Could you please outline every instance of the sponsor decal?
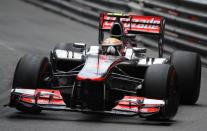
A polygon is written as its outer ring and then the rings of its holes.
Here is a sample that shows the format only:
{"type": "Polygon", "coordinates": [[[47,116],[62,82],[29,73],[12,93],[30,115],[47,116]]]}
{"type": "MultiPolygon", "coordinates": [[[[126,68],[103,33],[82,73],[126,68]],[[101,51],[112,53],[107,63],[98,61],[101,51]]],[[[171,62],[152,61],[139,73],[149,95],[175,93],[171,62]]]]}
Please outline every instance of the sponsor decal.
{"type": "MultiPolygon", "coordinates": [[[[160,28],[159,25],[161,22],[161,21],[160,17],[155,17],[145,16],[147,17],[139,16],[133,16],[130,18],[121,18],[120,21],[122,22],[125,29],[125,30],[129,30],[142,31],[146,32],[159,33],[160,28]],[[131,22],[130,24],[130,20],[131,18],[131,22]],[[146,30],[141,30],[144,29],[146,30]]],[[[113,25],[115,20],[116,20],[116,17],[114,17],[104,16],[104,20],[105,20],[103,23],[103,27],[101,28],[106,29],[111,29],[112,25],[113,25]]]]}
{"type": "Polygon", "coordinates": [[[161,108],[162,104],[165,104],[161,101],[163,100],[148,99],[143,97],[133,96],[124,96],[124,98],[119,101],[117,105],[113,108],[114,110],[127,111],[139,113],[139,112],[142,113],[158,113],[160,110],[160,106],[161,108]]]}
{"type": "MultiPolygon", "coordinates": [[[[22,94],[20,98],[20,101],[28,103],[30,103],[34,104],[34,103],[38,104],[42,105],[40,104],[58,105],[65,105],[65,104],[59,90],[42,89],[37,89],[32,91],[35,93],[31,94],[32,93],[28,94],[27,94],[29,90],[30,89],[21,89],[23,91],[21,92],[22,94]]],[[[18,89],[19,92],[21,90],[19,89],[18,89]]]]}

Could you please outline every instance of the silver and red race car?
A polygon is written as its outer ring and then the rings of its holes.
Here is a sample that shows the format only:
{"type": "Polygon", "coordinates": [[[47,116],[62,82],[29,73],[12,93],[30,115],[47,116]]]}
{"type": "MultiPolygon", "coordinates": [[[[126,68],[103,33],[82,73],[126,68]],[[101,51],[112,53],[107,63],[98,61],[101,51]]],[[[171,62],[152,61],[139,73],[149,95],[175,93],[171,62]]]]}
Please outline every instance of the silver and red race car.
{"type": "Polygon", "coordinates": [[[162,17],[154,16],[144,16],[130,15],[119,13],[104,13],[100,13],[99,32],[99,44],[94,46],[86,47],[86,43],[63,43],[57,44],[50,54],[50,58],[30,54],[23,56],[18,63],[14,74],[13,85],[11,92],[9,107],[14,107],[21,112],[32,113],[39,113],[43,110],[66,111],[107,114],[111,115],[133,116],[138,115],[145,118],[162,120],[171,119],[176,113],[180,103],[189,104],[195,104],[199,97],[201,73],[201,63],[199,55],[196,53],[184,51],[175,51],[170,58],[163,58],[163,44],[165,21],[162,17]],[[158,39],[159,58],[146,57],[146,48],[139,48],[138,43],[135,39],[137,34],[148,35],[154,37],[158,39]]]}

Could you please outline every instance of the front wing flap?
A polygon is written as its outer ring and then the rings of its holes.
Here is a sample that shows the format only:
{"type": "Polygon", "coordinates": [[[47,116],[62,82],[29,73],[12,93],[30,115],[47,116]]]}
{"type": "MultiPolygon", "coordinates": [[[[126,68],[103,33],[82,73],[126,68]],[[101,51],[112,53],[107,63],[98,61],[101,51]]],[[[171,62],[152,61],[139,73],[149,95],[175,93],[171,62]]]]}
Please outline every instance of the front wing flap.
{"type": "Polygon", "coordinates": [[[163,100],[149,99],[144,97],[134,96],[124,96],[123,99],[119,100],[114,108],[113,107],[111,111],[95,111],[87,109],[75,108],[70,108],[66,106],[59,90],[43,89],[12,89],[11,92],[10,104],[8,105],[11,107],[15,107],[16,104],[20,104],[27,107],[32,108],[39,108],[42,110],[64,111],[79,112],[95,113],[102,114],[109,114],[127,116],[133,116],[138,115],[142,116],[146,115],[150,115],[154,114],[159,113],[161,107],[165,105],[165,101],[163,100]]]}

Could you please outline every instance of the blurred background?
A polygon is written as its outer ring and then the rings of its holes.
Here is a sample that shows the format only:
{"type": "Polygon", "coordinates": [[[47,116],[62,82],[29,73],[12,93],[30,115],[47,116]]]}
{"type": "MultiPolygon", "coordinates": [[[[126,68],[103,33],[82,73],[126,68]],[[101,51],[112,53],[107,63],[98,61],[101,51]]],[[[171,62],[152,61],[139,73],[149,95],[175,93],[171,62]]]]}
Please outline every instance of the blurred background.
{"type": "MultiPolygon", "coordinates": [[[[141,131],[168,131],[205,131],[207,126],[207,87],[207,69],[202,66],[201,90],[198,104],[192,106],[188,105],[181,106],[173,121],[167,122],[161,122],[147,121],[136,117],[132,118],[124,117],[117,117],[93,116],[80,113],[66,112],[54,112],[46,111],[38,115],[21,114],[14,109],[3,108],[3,105],[8,103],[10,91],[12,86],[13,76],[16,65],[20,57],[26,54],[35,54],[49,56],[49,52],[57,43],[64,42],[83,42],[89,45],[96,45],[98,42],[98,19],[100,11],[121,12],[142,15],[158,15],[166,18],[165,47],[165,55],[168,55],[176,49],[188,50],[197,52],[202,56],[203,66],[207,63],[207,0],[130,0],[0,0],[0,108],[0,130],[5,131],[54,131],[74,131],[108,131],[128,131],[132,130],[141,131]]],[[[150,37],[142,36],[137,36],[137,40],[144,46],[157,56],[157,44],[155,40],[150,37]]]]}
{"type": "MultiPolygon", "coordinates": [[[[47,8],[57,13],[67,16],[72,17],[83,23],[94,27],[98,27],[98,19],[99,13],[103,11],[116,12],[122,12],[131,14],[146,15],[156,15],[165,17],[166,19],[165,42],[164,40],[165,48],[165,53],[171,53],[176,49],[187,50],[197,52],[202,56],[202,60],[204,64],[207,64],[206,55],[207,57],[207,1],[205,0],[23,0],[37,5],[44,7],[42,8],[47,8]]],[[[142,36],[138,36],[137,40],[142,42],[146,46],[153,48],[157,48],[156,42],[150,37],[142,36]]]]}

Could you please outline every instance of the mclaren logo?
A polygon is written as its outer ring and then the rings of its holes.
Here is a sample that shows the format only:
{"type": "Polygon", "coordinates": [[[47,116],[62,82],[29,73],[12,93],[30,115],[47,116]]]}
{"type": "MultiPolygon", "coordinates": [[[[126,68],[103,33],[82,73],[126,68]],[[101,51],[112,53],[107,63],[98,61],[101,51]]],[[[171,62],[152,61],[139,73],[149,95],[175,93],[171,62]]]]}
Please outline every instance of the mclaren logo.
{"type": "Polygon", "coordinates": [[[153,30],[159,29],[159,26],[158,25],[144,24],[132,23],[130,26],[130,23],[124,23],[124,27],[126,28],[130,28],[131,27],[133,29],[137,29],[135,28],[142,29],[155,29],[153,30]]]}

